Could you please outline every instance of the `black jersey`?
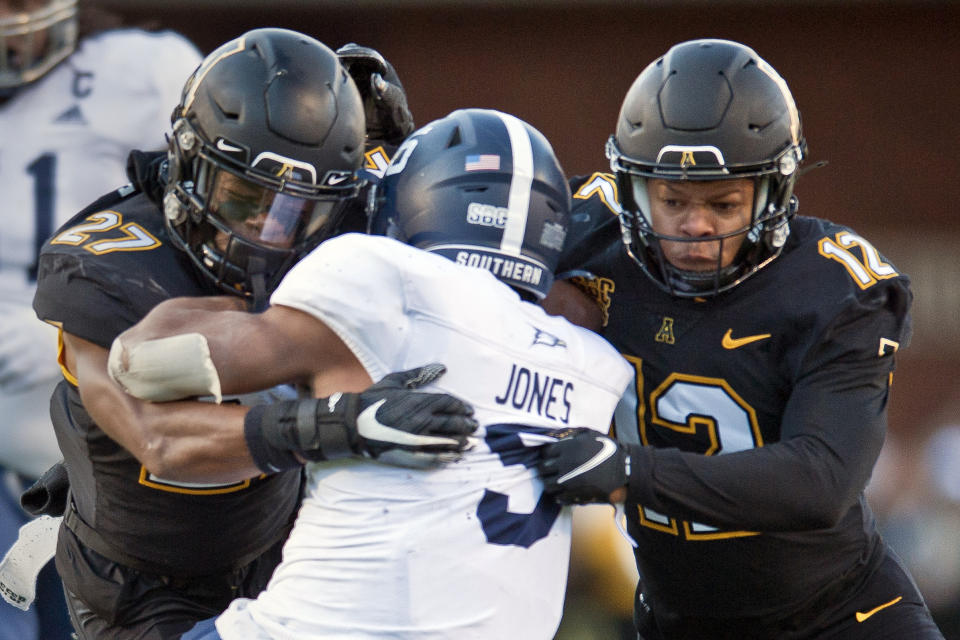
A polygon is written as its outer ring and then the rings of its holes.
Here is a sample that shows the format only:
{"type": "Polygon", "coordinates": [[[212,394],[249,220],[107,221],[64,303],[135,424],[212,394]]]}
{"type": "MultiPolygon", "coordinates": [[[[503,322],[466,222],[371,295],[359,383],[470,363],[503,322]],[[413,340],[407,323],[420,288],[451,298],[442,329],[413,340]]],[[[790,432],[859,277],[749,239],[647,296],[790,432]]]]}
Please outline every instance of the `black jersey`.
{"type": "MultiPolygon", "coordinates": [[[[187,576],[209,575],[235,569],[241,560],[248,560],[282,536],[297,507],[300,469],[229,485],[178,484],[153,476],[128,452],[99,429],[83,407],[75,382],[68,377],[56,390],[51,401],[51,416],[68,471],[72,497],[79,517],[99,534],[110,548],[96,550],[122,564],[132,555],[139,567],[160,575],[187,576]]],[[[119,333],[136,323],[157,303],[175,296],[213,295],[217,293],[193,268],[188,257],[169,242],[159,206],[144,194],[129,188],[105,198],[67,222],[45,244],[40,255],[38,286],[33,306],[41,319],[60,325],[64,331],[107,348],[119,333]]],[[[79,593],[82,585],[68,585],[79,593]]]]}
{"type": "Polygon", "coordinates": [[[894,353],[909,341],[910,280],[855,231],[820,219],[795,216],[783,254],[735,288],[714,297],[690,299],[672,297],[655,285],[625,252],[617,219],[615,183],[607,173],[574,180],[574,239],[559,271],[585,270],[595,277],[577,281],[602,304],[605,323],[603,334],[635,366],[636,376],[615,416],[617,437],[630,445],[632,467],[627,512],[629,532],[639,545],[635,553],[645,593],[654,611],[667,617],[785,619],[845,585],[852,587],[879,564],[884,548],[863,493],[884,438],[889,384],[894,366],[894,353]]]}

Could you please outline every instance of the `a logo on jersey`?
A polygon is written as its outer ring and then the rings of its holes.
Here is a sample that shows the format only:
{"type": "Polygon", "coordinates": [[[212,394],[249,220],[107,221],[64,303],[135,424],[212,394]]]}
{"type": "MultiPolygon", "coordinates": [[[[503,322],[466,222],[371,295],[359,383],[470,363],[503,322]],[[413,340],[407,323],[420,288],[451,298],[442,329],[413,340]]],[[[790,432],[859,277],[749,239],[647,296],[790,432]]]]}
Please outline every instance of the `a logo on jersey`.
{"type": "Polygon", "coordinates": [[[368,172],[378,178],[383,177],[390,160],[389,156],[381,145],[364,153],[365,162],[363,168],[368,172]]]}
{"type": "Polygon", "coordinates": [[[543,278],[544,270],[540,267],[528,263],[496,256],[468,251],[458,251],[454,260],[458,264],[470,267],[485,269],[490,271],[496,276],[502,279],[519,283],[531,284],[535,286],[539,284],[543,278]]]}
{"type": "Polygon", "coordinates": [[[54,123],[61,124],[69,124],[86,125],[87,121],[78,105],[74,105],[54,119],[54,123]]]}
{"type": "Polygon", "coordinates": [[[615,178],[611,174],[605,173],[594,173],[588,180],[579,187],[573,198],[586,200],[593,196],[597,196],[610,211],[615,214],[619,214],[622,210],[620,206],[615,178]]]}
{"type": "Polygon", "coordinates": [[[880,358],[888,354],[892,354],[897,352],[899,348],[899,342],[882,337],[880,339],[878,354],[880,358]]]}
{"type": "Polygon", "coordinates": [[[858,611],[855,612],[855,618],[858,623],[861,623],[880,611],[896,604],[902,600],[902,596],[898,596],[892,600],[876,607],[865,613],[858,611]]]}
{"type": "Polygon", "coordinates": [[[575,385],[569,381],[513,364],[504,391],[493,400],[498,404],[506,406],[568,425],[572,407],[570,399],[575,385]]]}
{"type": "Polygon", "coordinates": [[[674,323],[674,319],[669,317],[663,317],[660,328],[655,337],[655,341],[660,343],[671,344],[675,344],[674,323]]]}
{"type": "Polygon", "coordinates": [[[746,336],[739,338],[732,338],[732,329],[728,329],[722,339],[722,344],[723,348],[730,350],[739,348],[748,344],[766,339],[771,337],[770,333],[746,336]]]}
{"type": "Polygon", "coordinates": [[[532,345],[536,345],[538,344],[550,347],[566,348],[567,344],[563,340],[556,336],[534,326],[535,333],[532,345]]]}
{"type": "Polygon", "coordinates": [[[609,320],[609,310],[611,303],[611,295],[615,289],[615,285],[613,280],[606,278],[589,278],[580,276],[576,276],[567,280],[596,302],[600,308],[602,316],[602,326],[607,327],[609,320]]]}

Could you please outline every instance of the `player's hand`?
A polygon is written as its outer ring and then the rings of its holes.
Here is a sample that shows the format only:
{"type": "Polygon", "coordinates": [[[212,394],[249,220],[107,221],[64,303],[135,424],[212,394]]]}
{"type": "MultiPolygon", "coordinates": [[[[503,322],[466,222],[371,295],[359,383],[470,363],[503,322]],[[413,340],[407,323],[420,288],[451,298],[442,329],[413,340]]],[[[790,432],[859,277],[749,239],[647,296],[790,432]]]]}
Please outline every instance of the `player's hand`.
{"type": "Polygon", "coordinates": [[[596,431],[584,428],[572,429],[570,434],[542,448],[539,466],[546,493],[554,495],[558,502],[565,504],[610,503],[612,494],[626,485],[629,474],[629,457],[624,447],[612,439],[596,431]]]}
{"type": "Polygon", "coordinates": [[[275,472],[307,462],[320,462],[358,455],[401,466],[423,468],[454,460],[468,447],[469,437],[478,427],[470,405],[449,394],[424,392],[415,390],[441,377],[446,370],[442,364],[432,364],[390,374],[361,393],[340,393],[326,397],[253,406],[246,415],[244,425],[246,442],[254,462],[263,472],[275,472]]]}
{"type": "Polygon", "coordinates": [[[377,50],[352,43],[348,43],[337,50],[338,59],[354,80],[363,100],[366,119],[367,138],[371,140],[381,140],[390,144],[398,144],[414,130],[414,119],[409,109],[405,91],[393,67],[377,50]]]}
{"type": "Polygon", "coordinates": [[[356,394],[356,407],[347,422],[356,432],[355,452],[381,461],[404,466],[422,466],[457,457],[467,446],[468,436],[477,429],[477,422],[472,417],[474,408],[455,397],[447,394],[413,391],[441,377],[447,370],[442,364],[433,364],[409,370],[390,374],[363,392],[356,394]]]}

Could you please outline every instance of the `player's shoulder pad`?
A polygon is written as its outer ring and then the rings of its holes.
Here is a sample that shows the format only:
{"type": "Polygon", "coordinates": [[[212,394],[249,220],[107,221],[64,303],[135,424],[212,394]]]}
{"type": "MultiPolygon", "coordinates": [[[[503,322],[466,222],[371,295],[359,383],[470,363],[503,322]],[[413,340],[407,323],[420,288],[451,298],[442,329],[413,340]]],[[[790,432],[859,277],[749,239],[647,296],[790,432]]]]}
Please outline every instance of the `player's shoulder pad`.
{"type": "Polygon", "coordinates": [[[575,214],[595,209],[599,210],[594,215],[601,217],[605,215],[617,216],[620,212],[620,201],[617,182],[613,173],[595,172],[591,174],[574,176],[568,182],[572,196],[572,206],[575,214]],[[605,214],[601,209],[606,209],[605,214]]]}
{"type": "Polygon", "coordinates": [[[591,257],[609,245],[620,241],[620,231],[618,195],[617,186],[612,174],[597,172],[589,175],[572,177],[569,182],[573,196],[570,221],[567,235],[557,269],[558,277],[565,278],[571,272],[580,270],[585,262],[591,257]]]}
{"type": "Polygon", "coordinates": [[[43,246],[40,255],[34,309],[42,320],[61,324],[64,330],[107,347],[114,336],[138,320],[151,308],[164,299],[181,295],[200,295],[210,293],[201,287],[186,255],[168,242],[161,211],[143,193],[132,192],[109,194],[75,216],[54,233],[43,246]]]}
{"type": "Polygon", "coordinates": [[[357,173],[360,179],[373,183],[379,182],[383,177],[387,167],[396,150],[397,146],[380,141],[368,141],[364,155],[364,161],[360,169],[357,173]]]}
{"type": "Polygon", "coordinates": [[[839,318],[881,312],[889,315],[905,332],[909,331],[909,310],[912,300],[909,277],[900,270],[868,240],[851,228],[822,219],[797,216],[791,222],[791,235],[782,257],[783,263],[778,272],[789,274],[792,285],[784,288],[795,303],[807,306],[812,302],[825,317],[839,318]]]}

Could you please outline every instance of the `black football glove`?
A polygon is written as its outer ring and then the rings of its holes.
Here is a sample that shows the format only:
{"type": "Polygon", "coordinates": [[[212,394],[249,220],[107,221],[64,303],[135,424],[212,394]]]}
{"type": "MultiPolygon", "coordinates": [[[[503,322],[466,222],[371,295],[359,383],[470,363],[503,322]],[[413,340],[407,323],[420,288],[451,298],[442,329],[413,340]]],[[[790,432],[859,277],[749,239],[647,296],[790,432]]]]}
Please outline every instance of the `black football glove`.
{"type": "Polygon", "coordinates": [[[446,370],[442,364],[433,364],[409,370],[390,374],[363,392],[338,394],[327,398],[293,401],[253,407],[245,418],[246,441],[255,462],[262,471],[273,472],[299,465],[301,460],[322,461],[357,455],[396,465],[423,468],[456,459],[469,443],[468,437],[478,427],[470,405],[448,394],[413,391],[439,378],[446,370]]]}
{"type": "Polygon", "coordinates": [[[629,457],[624,447],[612,439],[596,431],[578,427],[557,441],[542,447],[539,468],[546,492],[555,496],[556,500],[563,504],[609,503],[609,495],[615,490],[626,485],[629,474],[629,457]]]}
{"type": "Polygon", "coordinates": [[[414,119],[409,109],[405,91],[394,68],[377,50],[352,43],[348,43],[340,48],[336,52],[341,63],[354,80],[363,100],[366,119],[366,131],[368,140],[380,140],[392,145],[397,145],[414,130],[414,119]]]}

